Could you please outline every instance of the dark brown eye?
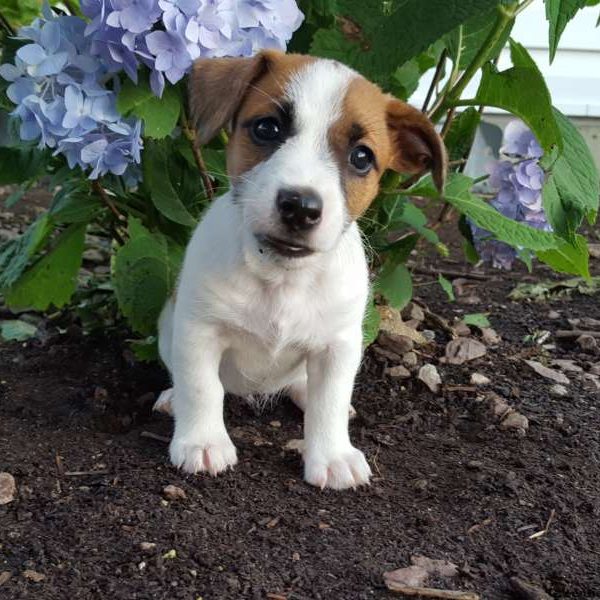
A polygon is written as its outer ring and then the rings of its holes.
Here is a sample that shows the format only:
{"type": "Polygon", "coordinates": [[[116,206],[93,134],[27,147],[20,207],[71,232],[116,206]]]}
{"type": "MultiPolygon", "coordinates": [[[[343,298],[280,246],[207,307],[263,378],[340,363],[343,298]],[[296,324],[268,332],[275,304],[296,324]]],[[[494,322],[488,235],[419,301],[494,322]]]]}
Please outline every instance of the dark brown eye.
{"type": "Polygon", "coordinates": [[[282,127],[278,120],[274,117],[257,118],[252,124],[250,128],[250,133],[254,142],[261,145],[278,142],[282,140],[282,127]]]}
{"type": "Polygon", "coordinates": [[[369,173],[373,167],[375,158],[371,149],[366,146],[362,145],[354,148],[349,155],[349,162],[359,175],[365,175],[369,173]]]}

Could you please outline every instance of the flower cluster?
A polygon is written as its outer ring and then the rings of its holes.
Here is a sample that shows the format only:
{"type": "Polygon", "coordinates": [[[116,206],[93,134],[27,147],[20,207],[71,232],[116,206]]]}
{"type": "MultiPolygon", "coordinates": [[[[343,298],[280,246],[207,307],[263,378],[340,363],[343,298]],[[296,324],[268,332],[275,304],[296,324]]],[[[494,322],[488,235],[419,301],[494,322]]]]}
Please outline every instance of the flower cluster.
{"type": "MultiPolygon", "coordinates": [[[[504,131],[503,142],[500,152],[508,158],[492,163],[489,167],[489,183],[497,195],[490,204],[506,217],[538,229],[551,231],[543,207],[542,189],[545,175],[539,164],[543,151],[533,133],[520,121],[516,120],[508,123],[504,131]]],[[[502,242],[494,240],[489,232],[471,224],[474,241],[481,258],[497,268],[510,269],[517,254],[515,249],[502,242]]]]}
{"type": "Polygon", "coordinates": [[[263,48],[275,48],[284,50],[294,31],[299,27],[303,17],[294,0],[81,0],[82,11],[91,20],[85,32],[93,37],[93,50],[114,72],[124,70],[133,81],[137,83],[137,69],[141,63],[151,69],[150,83],[155,95],[162,96],[166,80],[173,84],[180,80],[197,57],[248,56],[263,48]]]}
{"type": "Polygon", "coordinates": [[[90,39],[85,36],[86,23],[81,18],[70,16],[55,16],[46,5],[43,18],[36,19],[31,25],[20,29],[18,37],[26,43],[17,50],[14,64],[7,63],[0,66],[0,76],[10,82],[6,93],[16,107],[12,113],[20,118],[20,137],[26,141],[39,140],[39,147],[47,146],[66,156],[69,166],[92,170],[89,177],[94,179],[107,173],[122,175],[134,163],[139,163],[142,145],[140,120],[122,118],[116,108],[116,91],[107,87],[110,77],[101,61],[92,55],[90,39]]]}
{"type": "Polygon", "coordinates": [[[174,84],[184,76],[197,57],[248,56],[263,48],[283,49],[304,18],[294,0],[81,0],[81,10],[88,20],[73,16],[54,15],[48,5],[44,6],[43,17],[20,29],[17,37],[25,43],[17,52],[14,64],[0,65],[0,76],[10,82],[6,93],[17,108],[12,112],[21,119],[20,135],[23,140],[39,140],[40,147],[48,146],[65,155],[70,166],[91,169],[90,179],[109,173],[136,177],[142,145],[141,120],[123,118],[116,109],[116,98],[119,88],[118,73],[123,72],[136,84],[139,68],[147,67],[150,71],[150,85],[157,96],[162,96],[166,80],[174,84]]]}

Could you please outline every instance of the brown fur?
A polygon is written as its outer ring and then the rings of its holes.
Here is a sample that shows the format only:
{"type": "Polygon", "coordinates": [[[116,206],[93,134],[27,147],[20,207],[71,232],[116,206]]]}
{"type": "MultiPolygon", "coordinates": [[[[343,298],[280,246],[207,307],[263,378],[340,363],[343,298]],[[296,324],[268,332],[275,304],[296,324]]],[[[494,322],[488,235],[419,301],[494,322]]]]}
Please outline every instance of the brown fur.
{"type": "MultiPolygon", "coordinates": [[[[361,77],[357,77],[349,85],[344,102],[343,116],[332,126],[329,135],[330,144],[339,164],[350,215],[354,219],[362,215],[378,193],[379,180],[387,168],[406,173],[416,173],[431,169],[436,186],[442,190],[446,168],[446,155],[443,142],[426,116],[414,108],[390,96],[383,94],[378,87],[361,77]],[[349,152],[357,145],[366,145],[375,153],[377,166],[367,175],[362,177],[354,173],[348,162],[349,152]],[[355,140],[357,131],[361,132],[361,137],[355,140]]],[[[255,117],[277,115],[277,107],[287,83],[295,72],[316,59],[312,57],[269,51],[264,51],[251,58],[201,59],[195,62],[190,81],[190,102],[200,142],[205,143],[229,123],[233,124],[227,152],[228,173],[233,178],[238,177],[266,159],[270,150],[256,146],[251,140],[244,124],[255,117]]]]}

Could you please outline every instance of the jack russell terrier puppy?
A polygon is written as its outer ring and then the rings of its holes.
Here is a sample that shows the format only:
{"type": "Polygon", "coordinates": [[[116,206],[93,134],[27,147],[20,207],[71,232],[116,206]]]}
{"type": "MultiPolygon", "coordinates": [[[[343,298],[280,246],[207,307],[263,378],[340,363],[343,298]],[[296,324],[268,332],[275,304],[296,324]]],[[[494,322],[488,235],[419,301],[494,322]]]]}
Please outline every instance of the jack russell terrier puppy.
{"type": "Polygon", "coordinates": [[[348,427],[354,381],[362,356],[362,323],[369,292],[369,274],[357,221],[378,193],[379,180],[387,168],[411,174],[431,169],[436,186],[442,189],[446,166],[444,143],[423,113],[388,95],[354,71],[339,62],[266,50],[251,58],[197,59],[190,78],[190,103],[200,143],[207,143],[225,126],[230,132],[226,161],[232,189],[214,201],[198,225],[187,248],[176,296],[168,301],[159,319],[159,346],[162,359],[172,375],[173,387],[162,394],[156,407],[174,415],[175,426],[169,452],[172,463],[189,473],[206,472],[215,475],[237,464],[237,453],[223,422],[224,395],[274,394],[284,390],[304,411],[304,480],[318,487],[349,488],[367,484],[372,473],[363,453],[351,444],[348,427]]]}

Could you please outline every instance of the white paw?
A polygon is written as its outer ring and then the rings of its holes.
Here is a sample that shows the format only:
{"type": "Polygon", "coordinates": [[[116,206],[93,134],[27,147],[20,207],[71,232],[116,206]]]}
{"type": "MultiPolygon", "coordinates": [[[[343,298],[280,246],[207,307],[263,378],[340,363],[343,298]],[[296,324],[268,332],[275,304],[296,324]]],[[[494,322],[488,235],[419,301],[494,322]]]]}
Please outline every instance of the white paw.
{"type": "Polygon", "coordinates": [[[173,416],[172,403],[174,392],[174,388],[170,388],[163,391],[159,396],[153,407],[153,411],[155,411],[173,416]]]}
{"type": "Polygon", "coordinates": [[[237,454],[236,449],[227,433],[223,432],[222,434],[202,436],[197,435],[189,436],[179,436],[175,435],[170,444],[170,456],[172,464],[188,473],[206,472],[214,476],[234,466],[237,462],[237,454]]]}
{"type": "Polygon", "coordinates": [[[305,480],[309,483],[322,489],[326,487],[337,489],[355,488],[362,485],[367,485],[372,474],[363,452],[350,445],[345,451],[329,454],[329,455],[305,452],[304,456],[305,468],[305,480]]]}

